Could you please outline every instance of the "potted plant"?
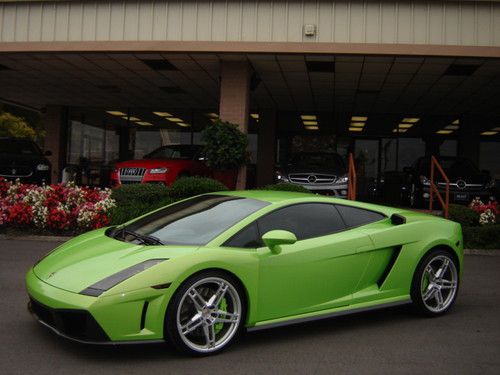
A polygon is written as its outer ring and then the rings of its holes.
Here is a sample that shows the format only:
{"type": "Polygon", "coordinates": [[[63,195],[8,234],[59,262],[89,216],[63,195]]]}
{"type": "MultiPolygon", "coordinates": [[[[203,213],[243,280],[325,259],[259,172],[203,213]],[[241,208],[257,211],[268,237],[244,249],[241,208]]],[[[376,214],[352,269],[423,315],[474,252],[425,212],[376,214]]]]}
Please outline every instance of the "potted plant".
{"type": "Polygon", "coordinates": [[[214,178],[226,185],[230,189],[235,189],[238,175],[239,169],[244,166],[248,159],[247,152],[248,139],[246,135],[239,130],[237,125],[220,120],[216,120],[202,131],[202,139],[205,143],[205,151],[208,166],[212,168],[214,172],[214,178]]]}

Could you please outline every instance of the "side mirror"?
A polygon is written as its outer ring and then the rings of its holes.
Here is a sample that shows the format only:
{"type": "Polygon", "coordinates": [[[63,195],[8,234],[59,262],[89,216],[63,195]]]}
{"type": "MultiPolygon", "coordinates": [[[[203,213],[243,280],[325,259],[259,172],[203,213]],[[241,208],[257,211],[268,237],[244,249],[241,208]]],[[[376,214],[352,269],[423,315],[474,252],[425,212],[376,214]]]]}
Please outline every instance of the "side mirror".
{"type": "Polygon", "coordinates": [[[294,244],[297,240],[296,236],[291,232],[283,230],[273,230],[266,233],[261,237],[265,245],[275,254],[279,254],[281,251],[281,245],[294,244]]]}
{"type": "Polygon", "coordinates": [[[52,156],[52,152],[48,150],[44,152],[44,155],[47,156],[52,156]]]}

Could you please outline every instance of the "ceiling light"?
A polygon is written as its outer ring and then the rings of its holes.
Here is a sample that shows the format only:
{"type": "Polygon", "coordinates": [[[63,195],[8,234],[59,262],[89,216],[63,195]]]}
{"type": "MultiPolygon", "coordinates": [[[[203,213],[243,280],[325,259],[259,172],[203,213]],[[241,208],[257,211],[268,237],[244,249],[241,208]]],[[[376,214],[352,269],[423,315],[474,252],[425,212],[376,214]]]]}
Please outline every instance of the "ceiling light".
{"type": "Polygon", "coordinates": [[[352,116],[351,119],[351,121],[367,121],[368,117],[364,116],[352,116]]]}
{"type": "Polygon", "coordinates": [[[460,121],[459,123],[459,119],[457,119],[455,120],[450,124],[456,125],[459,125],[460,121]]]}
{"type": "Polygon", "coordinates": [[[304,120],[317,120],[317,119],[316,115],[301,115],[301,119],[304,120]]]}
{"type": "Polygon", "coordinates": [[[207,116],[211,118],[218,118],[219,116],[218,114],[214,113],[207,113],[207,116]]]}
{"type": "Polygon", "coordinates": [[[183,120],[179,118],[171,117],[170,117],[165,118],[169,121],[174,122],[183,122],[183,120]]]}
{"type": "Polygon", "coordinates": [[[116,116],[127,116],[127,114],[119,111],[109,110],[110,111],[105,111],[109,114],[116,116]]]}
{"type": "Polygon", "coordinates": [[[318,125],[318,122],[316,121],[303,121],[303,124],[306,125],[318,125]]]}
{"type": "Polygon", "coordinates": [[[363,128],[359,127],[349,127],[349,131],[354,132],[359,132],[363,131],[363,128]]]}
{"type": "Polygon", "coordinates": [[[251,117],[255,119],[259,119],[259,114],[255,113],[253,113],[249,115],[251,116],[251,117]]]}
{"type": "Polygon", "coordinates": [[[320,128],[317,126],[305,126],[305,129],[310,130],[317,130],[320,128]]]}
{"type": "Polygon", "coordinates": [[[482,132],[481,135],[489,136],[490,135],[494,135],[498,134],[498,131],[484,131],[486,132],[482,132]]]}
{"type": "Polygon", "coordinates": [[[437,134],[449,134],[453,132],[452,130],[440,130],[435,133],[437,134]]]}
{"type": "Polygon", "coordinates": [[[417,118],[403,118],[402,122],[405,123],[412,123],[412,124],[416,123],[421,119],[417,118]]]}
{"type": "Polygon", "coordinates": [[[126,116],[122,116],[121,118],[125,120],[129,120],[134,122],[138,121],[142,120],[136,117],[130,117],[130,118],[126,116]]]}
{"type": "Polygon", "coordinates": [[[182,127],[188,127],[191,125],[181,122],[179,122],[176,124],[182,127]]]}
{"type": "Polygon", "coordinates": [[[460,129],[459,128],[459,126],[457,125],[449,125],[445,127],[445,129],[454,130],[460,129]]]}
{"type": "Polygon", "coordinates": [[[156,115],[162,117],[170,117],[173,115],[167,112],[152,112],[156,115]]]}
{"type": "Polygon", "coordinates": [[[395,128],[397,129],[393,129],[393,133],[404,133],[409,129],[399,129],[395,128]]]}
{"type": "Polygon", "coordinates": [[[357,127],[364,127],[365,125],[365,123],[363,122],[352,122],[351,121],[350,126],[357,127]]]}
{"type": "Polygon", "coordinates": [[[136,124],[144,126],[149,126],[153,125],[152,123],[145,121],[140,121],[136,122],[136,124]]]}
{"type": "Polygon", "coordinates": [[[398,123],[398,128],[403,129],[408,129],[412,127],[414,125],[411,123],[400,123],[399,125],[398,123]]]}

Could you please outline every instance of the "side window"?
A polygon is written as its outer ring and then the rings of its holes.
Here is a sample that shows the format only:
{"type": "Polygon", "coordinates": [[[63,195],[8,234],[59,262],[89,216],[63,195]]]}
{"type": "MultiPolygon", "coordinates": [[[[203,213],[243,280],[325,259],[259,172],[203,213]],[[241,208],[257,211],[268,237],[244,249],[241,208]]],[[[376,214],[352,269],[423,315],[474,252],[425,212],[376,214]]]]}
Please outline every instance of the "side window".
{"type": "Polygon", "coordinates": [[[384,215],[373,211],[348,206],[340,205],[336,205],[336,206],[345,222],[348,228],[360,226],[366,224],[384,219],[385,217],[384,215]]]}
{"type": "Polygon", "coordinates": [[[299,240],[322,236],[344,230],[345,226],[338,212],[332,204],[314,203],[307,203],[289,206],[275,211],[259,219],[258,222],[259,230],[262,235],[271,230],[286,230],[294,233],[299,240]]]}
{"type": "Polygon", "coordinates": [[[257,224],[254,222],[243,229],[236,234],[227,241],[222,245],[228,247],[251,248],[256,248],[262,246],[259,236],[257,228],[257,224]]]}

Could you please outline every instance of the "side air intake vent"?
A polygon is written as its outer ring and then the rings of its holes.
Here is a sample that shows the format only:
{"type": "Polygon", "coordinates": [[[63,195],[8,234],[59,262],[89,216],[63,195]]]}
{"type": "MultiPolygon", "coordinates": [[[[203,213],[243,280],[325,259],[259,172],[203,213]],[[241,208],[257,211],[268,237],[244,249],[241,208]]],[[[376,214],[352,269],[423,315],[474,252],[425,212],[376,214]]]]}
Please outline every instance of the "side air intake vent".
{"type": "Polygon", "coordinates": [[[401,225],[406,223],[406,218],[403,216],[398,214],[394,214],[390,217],[392,225],[401,225]]]}

